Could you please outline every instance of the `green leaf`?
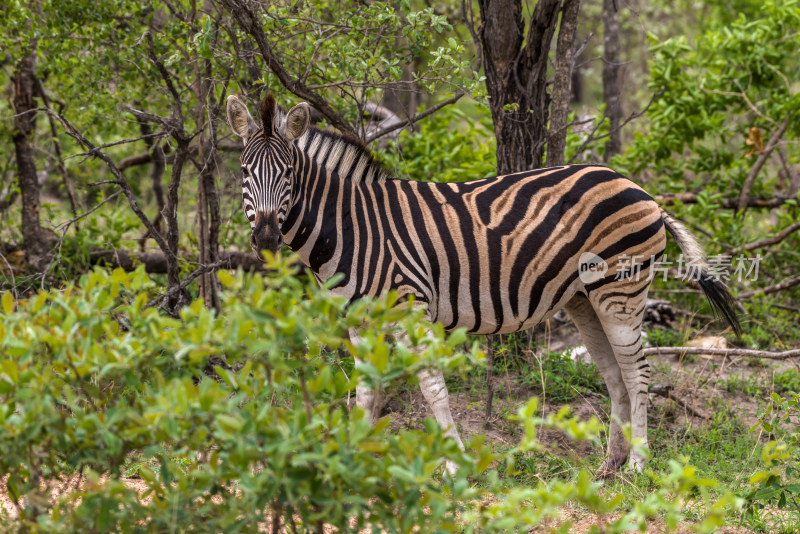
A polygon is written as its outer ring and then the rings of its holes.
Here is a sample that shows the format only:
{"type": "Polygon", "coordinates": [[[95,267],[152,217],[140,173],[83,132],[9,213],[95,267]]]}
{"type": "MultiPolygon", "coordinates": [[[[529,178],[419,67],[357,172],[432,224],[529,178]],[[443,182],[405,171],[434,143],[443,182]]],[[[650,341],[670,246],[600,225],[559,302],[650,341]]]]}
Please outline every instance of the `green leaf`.
{"type": "Polygon", "coordinates": [[[14,299],[10,291],[3,292],[3,294],[1,299],[3,310],[6,315],[11,315],[14,310],[14,299]]]}

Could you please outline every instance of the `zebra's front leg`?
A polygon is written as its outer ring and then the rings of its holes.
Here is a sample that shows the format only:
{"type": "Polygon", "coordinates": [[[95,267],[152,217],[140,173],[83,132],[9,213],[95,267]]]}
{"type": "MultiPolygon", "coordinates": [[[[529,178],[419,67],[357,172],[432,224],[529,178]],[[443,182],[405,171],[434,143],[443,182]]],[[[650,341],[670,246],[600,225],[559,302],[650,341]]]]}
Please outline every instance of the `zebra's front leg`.
{"type": "MultiPolygon", "coordinates": [[[[371,426],[375,424],[379,416],[381,408],[381,396],[379,391],[377,392],[359,381],[356,387],[356,405],[364,411],[371,426]]],[[[349,331],[350,342],[354,345],[356,345],[361,341],[356,329],[352,328],[349,331]]],[[[354,356],[355,364],[358,365],[363,362],[354,356]]]]}
{"type": "MultiPolygon", "coordinates": [[[[436,368],[432,370],[421,370],[418,375],[421,391],[432,411],[436,420],[442,429],[445,436],[453,438],[456,442],[461,450],[464,451],[464,446],[451,413],[449,402],[449,396],[442,372],[436,368]]],[[[454,476],[457,470],[457,465],[450,460],[446,460],[445,467],[450,475],[454,476]]]]}
{"type": "MultiPolygon", "coordinates": [[[[421,391],[427,402],[437,422],[442,429],[444,436],[453,438],[463,452],[464,447],[450,409],[449,396],[442,371],[438,369],[424,369],[418,372],[418,377],[421,391]]],[[[454,476],[457,470],[457,465],[449,460],[445,460],[445,467],[450,475],[454,476]]],[[[410,348],[410,341],[406,334],[396,336],[395,341],[410,348]]]]}

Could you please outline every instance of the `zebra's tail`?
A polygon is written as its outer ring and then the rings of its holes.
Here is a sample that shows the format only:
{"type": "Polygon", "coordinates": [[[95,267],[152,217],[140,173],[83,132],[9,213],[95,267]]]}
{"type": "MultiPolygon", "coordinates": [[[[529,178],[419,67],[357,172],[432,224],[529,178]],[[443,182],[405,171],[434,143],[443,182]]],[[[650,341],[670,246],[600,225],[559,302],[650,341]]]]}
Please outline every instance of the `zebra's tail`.
{"type": "Polygon", "coordinates": [[[741,333],[741,327],[734,308],[735,302],[726,285],[720,279],[709,274],[709,267],[702,247],[692,233],[682,224],[661,208],[661,216],[667,230],[675,238],[685,257],[688,264],[698,268],[698,275],[696,280],[712,307],[717,316],[726,320],[734,330],[738,337],[741,333]]]}

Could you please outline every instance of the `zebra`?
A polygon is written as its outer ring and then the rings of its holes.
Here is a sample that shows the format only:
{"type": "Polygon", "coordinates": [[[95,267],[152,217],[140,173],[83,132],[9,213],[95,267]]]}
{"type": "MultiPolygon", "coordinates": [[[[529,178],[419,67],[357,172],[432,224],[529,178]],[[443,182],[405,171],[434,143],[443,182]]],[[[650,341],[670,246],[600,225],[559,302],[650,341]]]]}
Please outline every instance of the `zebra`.
{"type": "MultiPolygon", "coordinates": [[[[424,307],[427,320],[442,323],[447,331],[463,327],[471,334],[505,334],[531,328],[563,308],[572,319],[607,386],[612,404],[606,456],[596,475],[609,476],[626,464],[640,472],[646,458],[638,447],[632,451],[622,429],[630,422],[632,438],[647,447],[647,410],[650,367],[643,354],[641,331],[651,272],[664,252],[668,230],[696,270],[695,280],[714,308],[738,333],[740,328],[726,284],[711,274],[702,248],[692,234],[633,182],[609,168],[591,165],[567,165],[457,183],[425,182],[392,178],[357,140],[310,126],[310,107],[303,102],[284,112],[269,93],[259,105],[262,127],[258,127],[242,100],[233,94],[227,98],[227,119],[232,131],[244,141],[241,157],[243,208],[252,230],[250,241],[254,251],[277,251],[286,243],[321,283],[338,273],[343,277],[331,290],[352,300],[394,290],[402,297],[414,296],[415,305],[424,307]],[[635,272],[609,268],[631,258],[639,258],[635,272]]],[[[420,372],[420,388],[445,434],[464,447],[450,411],[447,389],[441,371],[420,372]]],[[[357,403],[374,423],[377,395],[361,384],[356,390],[357,403]]],[[[358,331],[350,330],[351,341],[358,342],[358,331]]]]}

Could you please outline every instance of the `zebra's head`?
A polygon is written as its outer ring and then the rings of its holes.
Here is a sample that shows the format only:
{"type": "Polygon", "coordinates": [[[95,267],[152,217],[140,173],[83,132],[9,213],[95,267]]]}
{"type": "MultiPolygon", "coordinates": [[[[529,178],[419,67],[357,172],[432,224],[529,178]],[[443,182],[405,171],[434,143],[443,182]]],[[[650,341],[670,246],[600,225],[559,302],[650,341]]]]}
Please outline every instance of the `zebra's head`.
{"type": "Polygon", "coordinates": [[[283,244],[282,226],[290,207],[292,185],[295,180],[291,143],[306,132],[310,122],[309,106],[304,102],[295,106],[287,113],[278,108],[272,95],[268,94],[260,104],[261,128],[257,126],[244,103],[235,94],[227,98],[227,121],[234,133],[243,139],[244,147],[241,157],[243,208],[252,228],[251,245],[254,251],[269,250],[276,253],[283,244]]]}

